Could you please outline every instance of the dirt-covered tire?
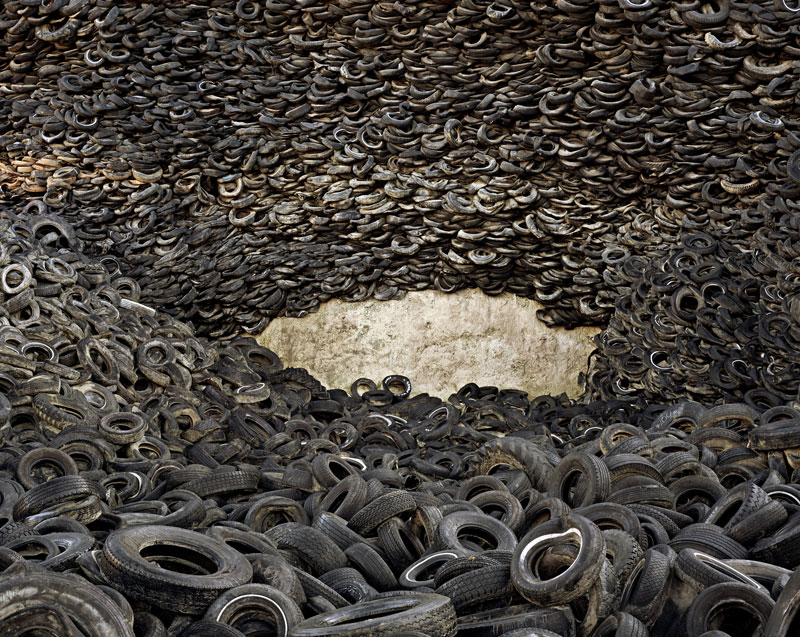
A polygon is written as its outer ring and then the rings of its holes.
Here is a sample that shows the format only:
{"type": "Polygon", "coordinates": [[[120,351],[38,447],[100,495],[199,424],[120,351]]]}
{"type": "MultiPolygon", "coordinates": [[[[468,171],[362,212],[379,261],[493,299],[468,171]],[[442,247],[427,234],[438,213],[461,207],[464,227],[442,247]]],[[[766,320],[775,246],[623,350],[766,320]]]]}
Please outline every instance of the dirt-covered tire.
{"type": "Polygon", "coordinates": [[[553,634],[565,637],[574,637],[576,633],[575,619],[571,609],[567,606],[556,606],[548,608],[542,608],[532,604],[520,604],[459,616],[458,637],[486,637],[505,636],[525,630],[524,635],[541,635],[553,634]]]}
{"type": "MultiPolygon", "coordinates": [[[[26,633],[30,628],[29,617],[49,607],[59,609],[62,616],[66,615],[74,627],[79,626],[82,634],[92,637],[134,637],[132,622],[128,622],[120,608],[98,588],[88,584],[83,578],[69,574],[51,573],[39,568],[31,568],[20,562],[8,568],[0,579],[0,624],[3,634],[13,635],[26,633]]],[[[65,627],[63,634],[68,634],[65,627]]]]}
{"type": "Polygon", "coordinates": [[[530,480],[533,487],[539,490],[545,490],[548,478],[553,469],[553,465],[549,457],[540,450],[534,443],[522,438],[512,436],[508,436],[490,441],[481,446],[470,459],[471,468],[473,475],[488,475],[499,468],[508,467],[524,471],[530,480]]]}

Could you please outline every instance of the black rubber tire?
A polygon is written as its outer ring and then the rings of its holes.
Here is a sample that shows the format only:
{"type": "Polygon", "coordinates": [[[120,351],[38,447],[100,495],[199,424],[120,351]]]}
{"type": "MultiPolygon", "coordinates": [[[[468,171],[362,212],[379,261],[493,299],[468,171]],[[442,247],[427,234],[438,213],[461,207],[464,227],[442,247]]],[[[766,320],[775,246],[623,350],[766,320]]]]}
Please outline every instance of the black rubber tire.
{"type": "Polygon", "coordinates": [[[563,458],[553,471],[548,482],[547,494],[559,498],[573,508],[587,506],[597,502],[606,501],[611,491],[611,481],[608,468],[598,457],[578,452],[574,452],[563,458]]]}
{"type": "Polygon", "coordinates": [[[303,615],[298,605],[285,593],[273,587],[263,584],[245,584],[225,591],[208,607],[204,616],[205,620],[215,621],[236,628],[240,621],[246,624],[257,621],[260,629],[266,629],[267,621],[278,637],[286,637],[294,626],[303,621],[303,615]]]}
{"type": "Polygon", "coordinates": [[[396,577],[383,558],[369,545],[363,542],[352,545],[345,550],[345,554],[352,565],[360,571],[368,583],[381,592],[394,590],[398,586],[396,577]]]}
{"type": "Polygon", "coordinates": [[[278,555],[277,548],[263,536],[252,531],[246,527],[243,529],[220,525],[210,527],[206,530],[205,534],[227,544],[244,555],[261,555],[265,554],[272,555],[278,555]]]}
{"type": "Polygon", "coordinates": [[[744,546],[749,547],[762,538],[768,535],[781,526],[788,518],[788,514],[783,504],[776,501],[770,501],[760,509],[750,514],[727,530],[727,535],[744,546]]]}
{"type": "Polygon", "coordinates": [[[501,562],[485,553],[480,555],[469,554],[460,556],[448,561],[440,566],[434,576],[434,588],[440,587],[446,582],[453,578],[465,573],[489,566],[494,566],[501,562]]]}
{"type": "Polygon", "coordinates": [[[306,600],[304,591],[293,567],[279,554],[273,555],[266,554],[249,557],[253,571],[253,583],[266,584],[283,591],[291,597],[298,605],[302,605],[306,600]]]}
{"type": "Polygon", "coordinates": [[[391,491],[368,503],[348,521],[348,527],[363,536],[374,530],[381,524],[390,518],[408,513],[416,509],[416,503],[413,497],[405,491],[391,491]]]}
{"type": "Polygon", "coordinates": [[[380,546],[385,554],[388,562],[395,572],[401,572],[423,554],[425,549],[421,542],[411,532],[404,521],[395,517],[388,520],[380,525],[377,530],[377,534],[380,546]]]}
{"type": "Polygon", "coordinates": [[[316,528],[305,526],[296,526],[284,537],[276,542],[279,549],[290,551],[296,555],[308,568],[312,575],[316,576],[334,569],[347,566],[348,562],[346,555],[336,544],[323,533],[316,528]]]}
{"type": "Polygon", "coordinates": [[[40,535],[27,537],[22,537],[7,543],[6,547],[24,556],[24,549],[37,548],[47,550],[48,555],[45,559],[38,562],[40,566],[54,572],[62,572],[73,567],[79,557],[93,548],[95,541],[92,536],[79,533],[68,533],[50,533],[44,536],[40,535]]]}
{"type": "Polygon", "coordinates": [[[511,576],[514,587],[527,600],[540,605],[566,604],[587,593],[596,580],[605,562],[605,554],[606,548],[602,533],[596,525],[585,518],[572,514],[545,523],[533,529],[521,539],[514,553],[511,565],[511,576]],[[577,537],[578,552],[572,564],[564,571],[544,579],[537,574],[537,569],[531,566],[536,555],[531,555],[532,549],[559,544],[553,540],[560,539],[562,543],[574,546],[577,537]]]}
{"type": "Polygon", "coordinates": [[[646,625],[632,615],[622,612],[617,612],[608,617],[597,626],[591,634],[591,637],[649,637],[650,633],[646,625]]]}
{"type": "Polygon", "coordinates": [[[147,423],[143,417],[139,414],[128,412],[118,412],[104,415],[100,420],[99,427],[99,431],[107,441],[115,445],[125,445],[137,442],[143,438],[146,432],[147,423]]]}
{"type": "Polygon", "coordinates": [[[513,551],[517,544],[517,539],[514,533],[504,524],[499,520],[485,514],[466,511],[460,511],[446,515],[437,530],[436,547],[440,550],[450,549],[465,553],[479,553],[486,550],[495,549],[513,551]],[[475,542],[468,541],[473,537],[489,546],[481,547],[475,542]]]}
{"type": "Polygon", "coordinates": [[[362,509],[367,500],[367,484],[359,475],[352,475],[346,477],[330,488],[314,512],[316,517],[323,512],[330,512],[346,520],[350,518],[362,509]]]}
{"type": "Polygon", "coordinates": [[[640,522],[636,514],[627,507],[619,504],[604,502],[582,507],[573,511],[574,514],[583,516],[593,522],[603,531],[608,530],[615,529],[623,531],[638,540],[640,532],[640,522]]]}
{"type": "MultiPolygon", "coordinates": [[[[30,526],[21,522],[7,521],[0,528],[0,546],[4,546],[8,543],[23,537],[38,536],[39,532],[34,529],[30,526]]],[[[3,520],[7,520],[7,518],[3,518],[3,520]]]]}
{"type": "Polygon", "coordinates": [[[764,635],[771,637],[793,637],[800,633],[800,569],[794,571],[777,599],[764,631],[764,635]]]}
{"type": "Polygon", "coordinates": [[[749,515],[759,510],[770,502],[769,495],[758,486],[752,483],[744,483],[731,489],[714,504],[704,522],[717,525],[728,531],[739,522],[749,515]]]}
{"type": "Polygon", "coordinates": [[[109,534],[98,561],[100,569],[110,584],[132,599],[149,602],[158,607],[188,614],[201,612],[223,591],[249,582],[253,574],[251,565],[243,555],[219,541],[196,532],[170,527],[146,525],[120,529],[109,534]],[[174,560],[184,569],[193,563],[198,573],[187,574],[159,566],[158,559],[167,564],[174,560]],[[175,557],[170,557],[169,552],[176,553],[175,557]]]}
{"type": "Polygon", "coordinates": [[[663,484],[663,479],[660,473],[652,463],[647,459],[641,456],[633,454],[616,454],[602,459],[608,468],[613,488],[615,482],[623,478],[631,476],[646,476],[655,479],[663,484]]]}
{"type": "Polygon", "coordinates": [[[737,582],[757,588],[766,594],[770,594],[768,590],[759,583],[725,562],[695,549],[684,549],[678,553],[674,566],[674,572],[682,580],[695,588],[698,592],[706,588],[720,583],[731,582],[737,582]]]}
{"type": "Polygon", "coordinates": [[[287,497],[269,495],[253,500],[243,521],[256,532],[263,532],[281,523],[290,521],[301,524],[308,525],[309,521],[308,516],[301,504],[287,497]]]}
{"type": "MultiPolygon", "coordinates": [[[[161,619],[149,612],[142,611],[134,613],[134,622],[133,627],[136,635],[143,635],[147,637],[167,637],[167,631],[161,619]]],[[[201,631],[190,633],[202,635],[201,631]]]]}
{"type": "Polygon", "coordinates": [[[338,546],[343,550],[354,544],[365,542],[362,536],[348,528],[345,520],[334,514],[327,512],[323,512],[314,521],[312,526],[322,532],[338,546]]]}
{"type": "Polygon", "coordinates": [[[790,449],[800,447],[800,419],[796,419],[786,420],[776,420],[759,426],[753,429],[749,433],[749,447],[755,450],[764,451],[790,449]]]}
{"type": "Polygon", "coordinates": [[[764,631],[775,604],[770,597],[754,587],[735,582],[728,582],[714,585],[703,590],[692,603],[684,615],[681,624],[681,637],[695,637],[712,630],[732,631],[740,635],[751,635],[760,634],[774,637],[775,633],[764,631]],[[725,610],[729,611],[729,616],[725,615],[725,610]]]}
{"type": "Polygon", "coordinates": [[[429,553],[421,557],[405,569],[398,579],[400,586],[407,588],[417,588],[422,586],[433,587],[435,573],[431,573],[429,578],[422,580],[418,579],[421,574],[434,567],[437,571],[444,564],[455,558],[463,556],[460,552],[452,550],[443,550],[429,553]]]}
{"type": "Polygon", "coordinates": [[[623,588],[629,576],[638,563],[644,559],[644,551],[636,539],[626,532],[614,529],[602,530],[606,546],[606,554],[610,560],[610,592],[617,603],[621,597],[623,588]]]}
{"type": "Polygon", "coordinates": [[[538,635],[544,630],[563,637],[576,637],[576,624],[572,610],[567,606],[556,606],[548,608],[542,608],[532,604],[521,604],[483,611],[459,617],[458,626],[458,637],[494,637],[524,630],[526,635],[538,635]]]}
{"type": "MultiPolygon", "coordinates": [[[[307,606],[321,608],[316,602],[323,600],[328,610],[331,608],[340,608],[348,606],[349,602],[336,591],[320,580],[312,576],[302,569],[295,568],[295,573],[303,589],[307,606]]],[[[315,612],[327,612],[320,609],[315,612]]]]}
{"type": "Polygon", "coordinates": [[[99,589],[89,584],[82,577],[66,574],[52,573],[42,570],[31,570],[22,563],[7,568],[0,579],[0,597],[4,601],[0,607],[0,623],[7,634],[20,634],[31,626],[12,627],[7,621],[13,616],[24,622],[24,612],[36,612],[37,607],[49,606],[60,609],[85,630],[88,637],[106,637],[110,635],[121,637],[134,637],[133,628],[117,605],[99,589]]]}
{"type": "Polygon", "coordinates": [[[26,489],[30,489],[46,481],[46,479],[40,479],[34,475],[35,468],[41,464],[50,464],[58,468],[61,476],[78,474],[78,467],[72,458],[61,450],[45,447],[39,447],[28,452],[20,458],[16,471],[17,479],[26,489]]]}
{"type": "Polygon", "coordinates": [[[345,478],[352,475],[358,475],[357,469],[350,463],[340,458],[333,454],[322,454],[315,457],[312,462],[312,471],[315,479],[321,486],[327,489],[335,486],[345,478]]]}
{"type": "MultiPolygon", "coordinates": [[[[217,622],[204,619],[193,623],[188,626],[180,633],[180,637],[246,637],[242,632],[230,626],[217,622]]],[[[144,633],[145,637],[150,637],[149,633],[144,633]]],[[[164,635],[167,635],[166,630],[164,635]]]]}
{"type": "Polygon", "coordinates": [[[450,597],[456,610],[460,614],[466,609],[473,605],[501,598],[506,598],[513,593],[514,589],[510,579],[510,573],[508,564],[493,564],[458,575],[450,579],[435,589],[436,593],[450,597]]]}
{"type": "Polygon", "coordinates": [[[749,555],[749,551],[742,545],[726,535],[719,526],[703,523],[695,523],[681,529],[668,544],[677,552],[685,548],[694,548],[721,559],[746,559],[749,555]]]}
{"type": "Polygon", "coordinates": [[[624,488],[616,488],[607,498],[608,502],[628,506],[633,504],[654,506],[671,509],[674,507],[675,497],[671,490],[666,486],[656,483],[631,486],[624,488]]]}
{"type": "Polygon", "coordinates": [[[721,498],[725,496],[728,491],[716,479],[703,476],[688,476],[678,479],[672,482],[669,487],[674,496],[675,508],[680,511],[682,507],[699,502],[711,507],[721,498]]]}
{"type": "Polygon", "coordinates": [[[622,593],[620,608],[623,612],[629,613],[650,627],[657,619],[666,601],[665,596],[671,580],[672,563],[675,558],[674,551],[663,545],[646,550],[643,561],[639,562],[629,576],[622,593]],[[663,547],[665,551],[659,550],[663,547]]]}
{"type": "Polygon", "coordinates": [[[534,502],[526,511],[526,524],[529,530],[533,527],[548,521],[569,513],[571,509],[568,505],[558,498],[552,497],[548,497],[534,502]]]}
{"type": "MultiPolygon", "coordinates": [[[[712,427],[723,421],[734,421],[738,424],[748,427],[753,425],[759,418],[758,412],[748,405],[744,403],[727,403],[706,409],[697,420],[697,426],[700,428],[712,427]]],[[[727,426],[730,429],[735,429],[736,427],[727,426]]]]}
{"type": "Polygon", "coordinates": [[[440,637],[454,637],[456,633],[456,613],[449,598],[431,593],[396,593],[315,616],[300,623],[290,633],[290,637],[332,637],[336,635],[346,635],[350,637],[390,637],[404,632],[415,631],[440,637]]]}
{"type": "Polygon", "coordinates": [[[207,476],[196,479],[182,485],[182,489],[193,492],[202,498],[206,498],[219,495],[237,493],[241,492],[246,493],[254,491],[258,487],[259,476],[256,472],[236,471],[219,471],[207,476]]]}
{"type": "Polygon", "coordinates": [[[503,490],[493,490],[480,493],[469,500],[470,503],[478,507],[484,514],[489,515],[498,519],[517,535],[523,528],[525,523],[525,513],[523,508],[518,499],[506,489],[503,490]]]}
{"type": "Polygon", "coordinates": [[[800,565],[800,512],[791,516],[781,527],[774,531],[769,536],[758,541],[754,544],[751,550],[752,559],[778,565],[792,570],[800,565]]]}
{"type": "Polygon", "coordinates": [[[15,502],[13,509],[14,519],[19,520],[42,511],[51,506],[76,499],[81,499],[91,496],[101,497],[100,490],[96,483],[78,475],[72,475],[56,478],[36,486],[25,493],[15,502]]]}
{"type": "Polygon", "coordinates": [[[701,404],[691,401],[682,401],[675,405],[669,406],[656,416],[647,430],[655,432],[667,430],[680,421],[689,420],[695,423],[706,410],[701,404]]]}
{"type": "MultiPolygon", "coordinates": [[[[772,591],[775,584],[783,580],[787,580],[792,575],[792,571],[783,567],[751,559],[743,560],[730,559],[723,562],[743,575],[756,581],[767,589],[772,591]]],[[[774,599],[778,595],[773,595],[774,599]]]]}
{"type": "Polygon", "coordinates": [[[319,580],[334,590],[351,603],[358,603],[370,599],[379,595],[378,591],[366,582],[362,574],[355,569],[348,567],[333,570],[320,576],[319,580]]]}

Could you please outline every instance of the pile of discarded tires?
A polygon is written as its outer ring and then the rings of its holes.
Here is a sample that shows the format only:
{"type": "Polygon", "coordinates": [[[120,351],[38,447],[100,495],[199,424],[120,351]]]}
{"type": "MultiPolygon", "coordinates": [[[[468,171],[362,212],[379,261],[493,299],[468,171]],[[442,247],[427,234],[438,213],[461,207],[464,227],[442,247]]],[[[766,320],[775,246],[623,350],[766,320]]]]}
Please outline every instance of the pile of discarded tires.
{"type": "Polygon", "coordinates": [[[706,407],[690,400],[668,404],[627,397],[583,403],[469,384],[446,400],[413,394],[409,379],[390,375],[380,385],[359,378],[349,392],[325,388],[303,369],[284,368],[275,354],[244,338],[217,345],[195,336],[190,326],[139,302],[137,282],[83,255],[70,225],[32,204],[18,214],[0,213],[0,626],[5,634],[100,635],[325,635],[688,636],[792,635],[797,633],[800,547],[800,409],[747,396],[747,401],[706,407]]]}
{"type": "Polygon", "coordinates": [[[796,399],[800,388],[800,280],[797,276],[796,215],[782,214],[774,228],[763,227],[753,234],[751,251],[742,252],[726,240],[703,232],[687,234],[679,244],[654,252],[648,260],[639,259],[614,265],[614,275],[621,284],[615,312],[606,328],[594,339],[597,346],[586,382],[586,397],[601,400],[639,394],[649,401],[691,399],[706,403],[748,401],[774,407],[796,399]]]}
{"type": "Polygon", "coordinates": [[[800,177],[800,131],[796,95],[799,15],[794,0],[596,0],[419,0],[399,1],[349,0],[142,2],[134,0],[7,0],[0,5],[0,183],[6,199],[38,197],[71,220],[93,255],[112,254],[145,289],[148,301],[214,337],[258,330],[275,315],[301,316],[328,299],[398,298],[408,290],[477,287],[490,294],[515,293],[542,302],[541,319],[557,325],[606,324],[620,295],[614,263],[640,257],[700,230],[729,238],[748,251],[755,228],[796,207],[800,177]]]}

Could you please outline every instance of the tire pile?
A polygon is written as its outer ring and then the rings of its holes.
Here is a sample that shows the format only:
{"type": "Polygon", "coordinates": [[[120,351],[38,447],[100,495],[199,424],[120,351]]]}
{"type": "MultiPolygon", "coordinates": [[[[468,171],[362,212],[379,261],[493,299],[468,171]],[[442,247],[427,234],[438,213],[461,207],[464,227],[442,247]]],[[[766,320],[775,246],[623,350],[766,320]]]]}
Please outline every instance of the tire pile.
{"type": "Polygon", "coordinates": [[[796,215],[783,213],[774,230],[763,228],[754,233],[750,252],[741,252],[728,241],[703,232],[686,235],[680,244],[654,253],[648,261],[638,260],[638,269],[625,262],[613,271],[622,283],[614,314],[606,329],[595,338],[596,347],[585,386],[586,398],[605,399],[641,394],[647,401],[689,399],[705,403],[746,401],[767,408],[797,400],[800,387],[800,280],[797,276],[796,215]]]}
{"type": "Polygon", "coordinates": [[[690,401],[663,403],[632,396],[587,403],[468,384],[446,400],[411,393],[411,382],[403,376],[357,380],[349,391],[325,388],[303,369],[284,368],[276,355],[247,337],[213,345],[174,318],[139,302],[137,282],[84,255],[70,225],[31,203],[25,211],[0,213],[0,625],[5,634],[88,635],[253,635],[538,636],[795,635],[800,576],[800,410],[790,404],[768,405],[756,399],[709,407],[690,401]]]}
{"type": "Polygon", "coordinates": [[[0,159],[5,196],[22,201],[37,196],[74,223],[90,254],[116,256],[125,274],[140,282],[150,305],[164,308],[212,337],[259,330],[275,315],[303,316],[328,299],[398,298],[408,290],[478,287],[491,295],[509,291],[544,303],[541,319],[555,325],[606,324],[620,295],[614,264],[639,258],[699,230],[726,237],[747,251],[755,227],[795,208],[800,172],[796,78],[800,16],[790,0],[733,1],[614,0],[537,2],[474,0],[219,1],[190,3],[89,0],[9,0],[0,7],[0,159]]]}

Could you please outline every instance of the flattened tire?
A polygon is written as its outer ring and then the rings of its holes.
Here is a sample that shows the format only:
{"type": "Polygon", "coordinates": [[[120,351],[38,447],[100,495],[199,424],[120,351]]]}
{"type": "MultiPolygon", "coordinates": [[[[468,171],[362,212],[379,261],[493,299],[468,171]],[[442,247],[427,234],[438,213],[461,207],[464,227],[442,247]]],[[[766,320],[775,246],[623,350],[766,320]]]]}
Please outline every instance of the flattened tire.
{"type": "Polygon", "coordinates": [[[108,537],[98,562],[102,572],[112,586],[132,599],[149,602],[158,607],[187,614],[203,612],[223,591],[249,582],[252,577],[252,566],[242,554],[218,540],[193,531],[172,527],[143,525],[114,531],[108,537]],[[177,569],[193,569],[194,573],[181,572],[177,569]]]}
{"type": "Polygon", "coordinates": [[[574,637],[576,633],[576,624],[572,610],[567,606],[559,606],[548,608],[541,608],[532,604],[522,604],[484,611],[460,617],[458,627],[458,637],[485,637],[506,636],[511,632],[525,630],[527,635],[538,635],[544,630],[565,637],[574,637]]]}
{"type": "Polygon", "coordinates": [[[15,503],[13,509],[14,519],[19,521],[28,516],[38,513],[47,508],[60,503],[93,496],[103,497],[96,483],[78,475],[69,475],[55,478],[47,482],[42,483],[34,487],[22,495],[15,503]]]}
{"type": "Polygon", "coordinates": [[[376,599],[352,605],[315,616],[300,623],[290,633],[290,637],[331,637],[344,634],[349,637],[389,637],[400,633],[413,631],[437,637],[453,637],[456,633],[456,613],[450,598],[432,593],[399,593],[386,595],[376,599]]]}

